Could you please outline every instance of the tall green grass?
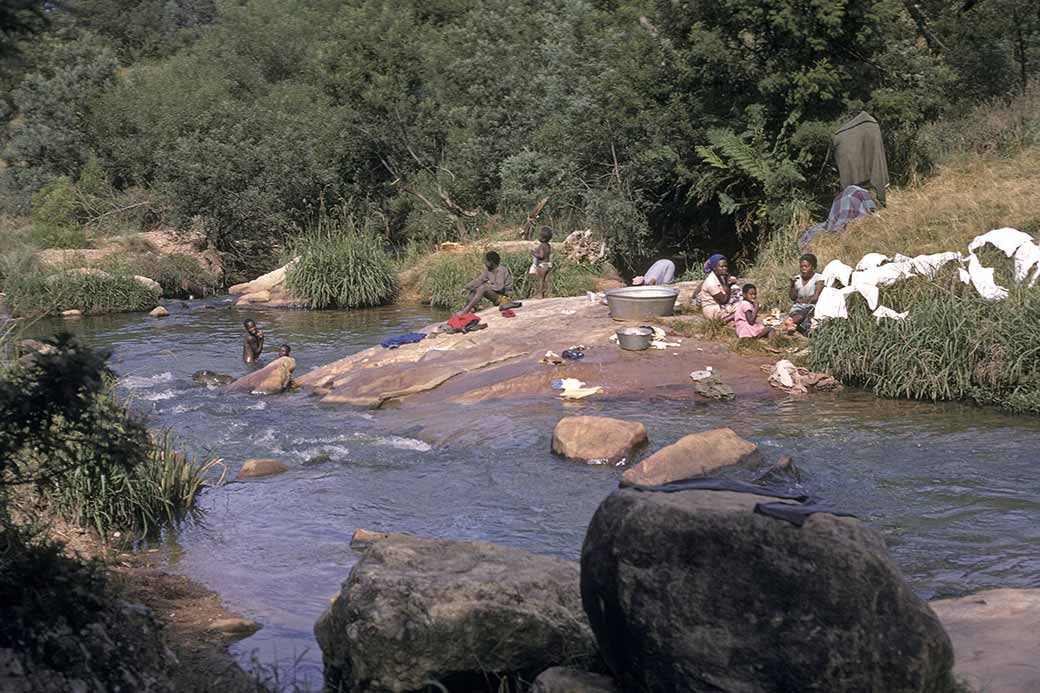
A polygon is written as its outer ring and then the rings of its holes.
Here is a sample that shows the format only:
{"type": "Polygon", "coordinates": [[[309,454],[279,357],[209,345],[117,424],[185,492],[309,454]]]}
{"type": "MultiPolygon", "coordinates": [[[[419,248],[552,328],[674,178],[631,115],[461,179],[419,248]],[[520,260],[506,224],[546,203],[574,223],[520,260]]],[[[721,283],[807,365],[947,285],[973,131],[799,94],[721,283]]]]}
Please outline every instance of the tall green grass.
{"type": "MultiPolygon", "coordinates": [[[[175,253],[166,255],[148,251],[140,253],[129,249],[126,254],[113,255],[98,262],[97,267],[110,273],[124,275],[139,275],[151,278],[161,285],[163,297],[185,299],[191,296],[199,297],[215,292],[219,282],[219,278],[201,266],[197,259],[189,255],[175,253]]],[[[126,245],[140,248],[144,242],[137,239],[131,239],[126,245]]]]}
{"type": "MultiPolygon", "coordinates": [[[[475,251],[439,254],[429,261],[424,269],[421,294],[432,306],[447,309],[455,309],[463,306],[468,298],[462,288],[484,270],[484,251],[475,251]]],[[[596,288],[603,269],[597,266],[575,265],[554,261],[555,267],[552,274],[552,296],[568,296],[581,295],[596,288]]],[[[503,253],[502,262],[511,272],[514,283],[514,298],[524,298],[532,295],[536,287],[536,279],[528,273],[531,262],[530,253],[503,253]]]]}
{"type": "Polygon", "coordinates": [[[986,405],[997,405],[1013,412],[1040,414],[1040,303],[1040,288],[1011,287],[1010,297],[1003,302],[986,302],[948,272],[935,281],[915,279],[882,292],[882,304],[901,310],[910,310],[907,320],[874,320],[863,300],[854,295],[849,302],[849,320],[826,320],[811,339],[810,366],[816,370],[827,371],[844,382],[868,388],[880,396],[932,400],[965,400],[986,405]]]}
{"type": "MultiPolygon", "coordinates": [[[[176,450],[170,432],[164,431],[154,438],[147,457],[129,467],[119,464],[77,466],[58,480],[47,492],[47,499],[52,509],[59,515],[82,526],[92,528],[104,536],[116,529],[152,534],[164,525],[175,524],[194,511],[198,495],[208,483],[207,479],[214,468],[223,466],[222,460],[214,458],[199,459],[176,450]]],[[[223,471],[216,483],[223,481],[223,471]]]]}
{"type": "Polygon", "coordinates": [[[396,267],[392,259],[385,249],[382,239],[371,233],[346,225],[323,221],[317,228],[297,240],[293,247],[293,253],[298,259],[287,273],[286,286],[290,292],[316,309],[337,308],[359,308],[383,305],[393,300],[398,290],[396,267]]]}
{"type": "Polygon", "coordinates": [[[6,303],[13,315],[22,317],[54,314],[65,310],[76,309],[88,314],[141,311],[148,310],[154,307],[159,297],[155,292],[127,275],[100,273],[94,274],[71,270],[60,270],[53,272],[20,274],[9,277],[5,283],[6,303]]]}

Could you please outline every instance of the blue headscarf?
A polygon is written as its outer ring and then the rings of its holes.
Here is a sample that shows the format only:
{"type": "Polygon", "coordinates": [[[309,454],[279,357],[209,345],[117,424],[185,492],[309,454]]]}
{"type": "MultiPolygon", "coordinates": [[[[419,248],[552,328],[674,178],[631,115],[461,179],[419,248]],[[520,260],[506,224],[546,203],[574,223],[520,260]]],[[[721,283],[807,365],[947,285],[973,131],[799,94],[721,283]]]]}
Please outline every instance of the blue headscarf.
{"type": "Polygon", "coordinates": [[[705,274],[710,274],[714,269],[719,262],[726,259],[724,255],[720,254],[712,254],[706,262],[703,267],[705,274]]]}

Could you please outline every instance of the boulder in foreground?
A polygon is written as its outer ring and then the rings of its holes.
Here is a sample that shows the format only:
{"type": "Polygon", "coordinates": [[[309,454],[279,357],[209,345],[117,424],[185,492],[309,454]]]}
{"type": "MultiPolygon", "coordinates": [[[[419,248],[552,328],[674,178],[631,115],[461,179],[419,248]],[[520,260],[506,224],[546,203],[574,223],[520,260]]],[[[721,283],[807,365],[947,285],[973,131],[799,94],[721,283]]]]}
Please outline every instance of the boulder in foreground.
{"type": "Polygon", "coordinates": [[[630,422],[612,418],[592,416],[563,417],[557,424],[553,432],[552,445],[553,452],[568,458],[589,462],[613,464],[630,457],[634,451],[648,440],[646,428],[642,423],[630,422]]]}
{"type": "Polygon", "coordinates": [[[659,450],[635,466],[625,471],[621,482],[626,485],[656,485],[693,477],[708,475],[721,468],[743,462],[758,454],[756,445],[741,438],[730,428],[720,428],[697,434],[687,435],[675,443],[659,450]]]}
{"type": "Polygon", "coordinates": [[[619,693],[618,689],[610,677],[568,667],[553,667],[540,674],[532,684],[531,693],[619,693]]]}
{"type": "Polygon", "coordinates": [[[582,550],[582,597],[602,655],[622,690],[667,691],[794,691],[822,693],[836,691],[946,691],[951,682],[952,646],[936,615],[911,589],[890,560],[880,535],[855,519],[824,514],[811,515],[802,527],[753,512],[756,503],[776,500],[752,494],[717,491],[646,492],[623,487],[609,496],[595,512],[582,550]]]}
{"type": "Polygon", "coordinates": [[[934,601],[930,603],[950,635],[956,655],[955,673],[975,689],[989,693],[1018,693],[1022,691],[1040,691],[1040,589],[995,589],[959,598],[934,601]]]}
{"type": "Polygon", "coordinates": [[[362,555],[336,597],[314,628],[323,655],[327,690],[400,691],[422,690],[429,679],[439,681],[450,690],[485,690],[487,674],[518,674],[529,680],[549,667],[575,662],[583,663],[593,656],[595,644],[580,602],[578,564],[483,542],[471,542],[359,531],[352,545],[362,555]]]}
{"type": "Polygon", "coordinates": [[[261,394],[277,394],[285,391],[291,383],[291,376],[295,369],[295,360],[291,357],[286,356],[277,358],[269,364],[238,379],[226,387],[227,392],[247,392],[261,394]]]}
{"type": "Polygon", "coordinates": [[[244,463],[237,476],[238,479],[251,478],[258,478],[276,475],[288,471],[288,466],[278,460],[270,459],[248,459],[244,463]]]}

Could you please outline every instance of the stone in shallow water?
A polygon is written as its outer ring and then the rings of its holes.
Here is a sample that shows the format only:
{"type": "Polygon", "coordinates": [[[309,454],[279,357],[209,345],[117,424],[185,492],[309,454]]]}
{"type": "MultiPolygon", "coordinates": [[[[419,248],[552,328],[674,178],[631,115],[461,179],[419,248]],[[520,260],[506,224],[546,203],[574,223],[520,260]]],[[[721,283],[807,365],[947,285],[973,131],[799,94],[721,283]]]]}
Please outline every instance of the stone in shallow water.
{"type": "Polygon", "coordinates": [[[148,313],[151,317],[160,318],[169,316],[169,311],[165,307],[161,306],[158,306],[148,313]]]}
{"type": "Polygon", "coordinates": [[[633,467],[625,471],[621,482],[626,485],[656,485],[693,477],[707,475],[722,468],[747,461],[759,454],[757,445],[741,438],[730,428],[720,428],[697,434],[687,435],[675,443],[659,450],[633,467]]]}
{"type": "Polygon", "coordinates": [[[258,478],[280,474],[288,471],[288,466],[278,460],[270,459],[247,459],[243,465],[237,476],[238,479],[251,478],[258,478]]]}
{"type": "Polygon", "coordinates": [[[557,424],[553,432],[552,451],[568,458],[582,461],[613,464],[630,457],[634,451],[648,441],[646,428],[642,423],[630,422],[612,418],[593,416],[564,417],[557,424]]]}
{"type": "Polygon", "coordinates": [[[251,620],[240,618],[227,618],[225,619],[219,619],[213,622],[208,626],[208,630],[214,631],[224,634],[243,638],[253,634],[261,628],[259,624],[251,620]]]}
{"type": "Polygon", "coordinates": [[[362,555],[336,598],[314,626],[323,653],[327,687],[366,691],[406,691],[423,689],[427,680],[439,680],[450,690],[484,690],[484,686],[470,687],[475,681],[485,682],[485,674],[518,674],[529,680],[551,666],[590,660],[596,648],[580,602],[578,564],[483,542],[473,542],[359,531],[352,545],[362,555]]]}
{"type": "Polygon", "coordinates": [[[295,360],[291,357],[287,356],[278,358],[262,368],[240,378],[226,387],[227,392],[247,392],[259,394],[277,394],[285,391],[291,384],[291,377],[295,369],[295,360]]]}
{"type": "Polygon", "coordinates": [[[752,512],[756,503],[776,500],[757,495],[717,491],[647,492],[623,487],[609,496],[595,512],[582,549],[582,598],[604,659],[622,691],[945,691],[951,682],[952,646],[936,615],[912,590],[895,568],[879,534],[857,520],[825,514],[812,515],[802,527],[752,512]]]}

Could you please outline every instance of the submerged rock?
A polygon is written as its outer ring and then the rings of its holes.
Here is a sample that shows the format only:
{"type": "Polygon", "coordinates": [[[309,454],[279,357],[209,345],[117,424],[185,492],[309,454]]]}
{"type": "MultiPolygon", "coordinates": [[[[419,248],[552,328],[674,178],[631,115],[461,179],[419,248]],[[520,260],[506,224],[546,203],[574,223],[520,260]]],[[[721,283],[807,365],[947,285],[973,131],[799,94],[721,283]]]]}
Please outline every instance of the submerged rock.
{"type": "Polygon", "coordinates": [[[713,376],[706,378],[694,381],[693,386],[694,391],[699,395],[708,399],[717,400],[721,401],[734,399],[735,395],[733,389],[713,376]]]}
{"type": "Polygon", "coordinates": [[[569,667],[553,667],[541,673],[534,681],[531,689],[531,693],[619,693],[619,690],[610,677],[569,667]]]}
{"type": "Polygon", "coordinates": [[[580,602],[578,567],[575,563],[483,542],[470,542],[360,531],[351,546],[362,554],[336,598],[314,626],[323,655],[327,690],[408,691],[423,689],[429,680],[439,681],[450,690],[483,690],[487,674],[518,674],[530,678],[552,666],[591,659],[595,646],[580,602]]]}
{"type": "Polygon", "coordinates": [[[251,478],[257,478],[276,475],[288,471],[288,466],[278,460],[270,459],[248,459],[244,463],[237,476],[238,479],[251,478]]]}
{"type": "Polygon", "coordinates": [[[582,549],[582,598],[603,657],[623,690],[690,691],[943,691],[951,683],[952,651],[950,641],[935,614],[911,589],[891,561],[879,534],[855,519],[815,513],[801,527],[753,512],[756,503],[776,501],[763,496],[719,491],[645,492],[623,487],[609,496],[594,514],[582,549]]]}
{"type": "Polygon", "coordinates": [[[225,618],[216,620],[209,624],[208,630],[235,637],[242,638],[247,637],[258,631],[262,627],[257,623],[248,619],[238,618],[225,618]]]}
{"type": "Polygon", "coordinates": [[[793,458],[787,455],[782,455],[776,462],[757,477],[755,478],[754,483],[759,484],[782,484],[795,483],[801,481],[801,474],[799,469],[795,464],[793,458]]]}
{"type": "Polygon", "coordinates": [[[741,438],[730,428],[720,428],[697,434],[687,435],[675,443],[659,450],[638,464],[624,472],[622,479],[623,485],[656,485],[697,476],[707,475],[724,467],[747,461],[758,454],[756,445],[741,438]]]}
{"type": "Polygon", "coordinates": [[[956,654],[955,673],[976,689],[990,693],[1017,693],[1021,691],[1040,691],[1040,609],[1040,589],[995,589],[955,599],[938,600],[930,603],[949,634],[956,654]]]}
{"type": "Polygon", "coordinates": [[[169,316],[169,311],[165,307],[161,306],[156,306],[149,314],[150,316],[156,318],[160,318],[169,316]]]}
{"type": "Polygon", "coordinates": [[[552,441],[552,451],[567,458],[590,462],[613,464],[630,457],[637,448],[648,441],[646,427],[641,423],[629,422],[614,418],[591,416],[565,417],[559,421],[554,429],[552,441]]]}
{"type": "Polygon", "coordinates": [[[291,357],[286,356],[277,358],[269,364],[236,380],[224,388],[229,392],[247,392],[259,394],[275,394],[283,392],[290,386],[292,374],[295,369],[295,360],[291,357]]]}
{"type": "Polygon", "coordinates": [[[192,380],[196,383],[211,386],[224,386],[234,382],[235,378],[232,376],[207,370],[200,370],[193,373],[192,380]]]}
{"type": "Polygon", "coordinates": [[[82,311],[75,309],[69,309],[61,312],[61,316],[65,318],[77,318],[82,316],[82,311]]]}

